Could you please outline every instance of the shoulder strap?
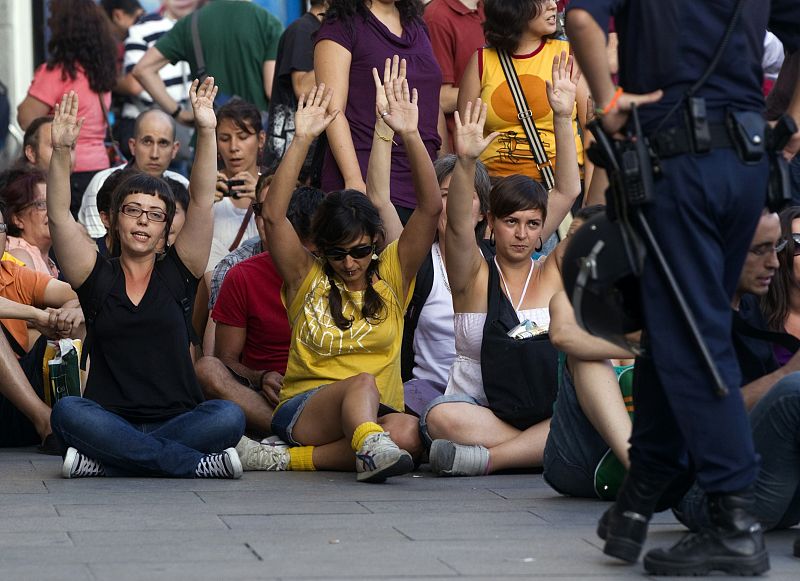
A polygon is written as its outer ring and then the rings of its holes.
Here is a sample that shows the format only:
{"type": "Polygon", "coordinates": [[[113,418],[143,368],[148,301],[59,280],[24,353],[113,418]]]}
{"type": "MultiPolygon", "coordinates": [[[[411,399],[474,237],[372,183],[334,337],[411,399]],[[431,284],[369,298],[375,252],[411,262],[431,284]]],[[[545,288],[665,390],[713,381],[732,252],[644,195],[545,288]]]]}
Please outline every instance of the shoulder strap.
{"type": "Polygon", "coordinates": [[[13,335],[6,327],[6,326],[1,323],[0,322],[0,326],[11,348],[19,357],[23,357],[26,355],[26,351],[16,339],[13,335]]]}
{"type": "Polygon", "coordinates": [[[432,254],[430,251],[418,270],[414,291],[405,314],[401,352],[401,377],[404,382],[412,379],[412,372],[414,365],[414,350],[413,346],[414,336],[422,309],[432,289],[434,274],[432,254]]]}
{"type": "Polygon", "coordinates": [[[548,158],[534,121],[532,113],[528,105],[511,57],[505,50],[498,49],[497,52],[502,70],[511,91],[519,119],[531,148],[537,168],[541,173],[546,189],[551,190],[554,186],[554,174],[552,163],[548,158]]]}
{"type": "Polygon", "coordinates": [[[252,203],[248,208],[245,214],[239,229],[235,238],[228,250],[232,252],[237,249],[248,226],[251,218],[253,216],[254,210],[252,203]]]}
{"type": "MultiPolygon", "coordinates": [[[[86,370],[86,361],[92,347],[94,336],[95,325],[96,319],[103,305],[107,299],[119,275],[119,269],[115,272],[106,268],[98,268],[97,278],[93,285],[93,291],[91,296],[87,305],[82,305],[85,319],[86,335],[81,353],[80,366],[82,370],[86,370]]],[[[118,259],[110,259],[109,262],[114,261],[118,261],[118,259]]]]}
{"type": "MultiPolygon", "coordinates": [[[[194,293],[190,291],[194,280],[190,278],[188,274],[181,272],[177,265],[171,263],[165,267],[155,269],[167,288],[169,292],[180,307],[182,311],[187,332],[192,344],[196,346],[200,346],[200,340],[193,326],[192,321],[194,302],[194,293]]],[[[163,260],[171,260],[168,256],[163,260]]]]}
{"type": "Polygon", "coordinates": [[[199,31],[199,14],[200,10],[196,10],[192,13],[191,20],[191,33],[194,53],[196,64],[196,76],[202,83],[207,76],[204,57],[199,31]]]}
{"type": "Polygon", "coordinates": [[[779,345],[794,353],[800,350],[800,340],[792,335],[784,332],[777,332],[760,329],[752,325],[737,315],[733,319],[734,325],[734,329],[743,335],[779,345]]]}

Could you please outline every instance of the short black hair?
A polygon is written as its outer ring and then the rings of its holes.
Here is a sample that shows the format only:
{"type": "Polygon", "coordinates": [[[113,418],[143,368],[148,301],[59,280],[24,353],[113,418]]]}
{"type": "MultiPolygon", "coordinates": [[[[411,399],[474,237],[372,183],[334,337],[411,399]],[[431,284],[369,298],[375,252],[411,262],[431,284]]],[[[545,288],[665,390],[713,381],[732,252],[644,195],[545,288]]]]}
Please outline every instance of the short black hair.
{"type": "Polygon", "coordinates": [[[39,130],[44,125],[52,122],[54,118],[53,116],[42,116],[33,120],[25,131],[23,139],[23,157],[24,155],[24,151],[29,145],[35,150],[39,147],[40,137],[39,130]]]}
{"type": "Polygon", "coordinates": [[[300,186],[293,191],[287,210],[287,218],[294,228],[299,238],[304,242],[310,240],[312,231],[311,225],[313,217],[317,209],[326,196],[322,190],[308,186],[300,186]]]}
{"type": "Polygon", "coordinates": [[[97,193],[96,200],[96,205],[98,212],[104,212],[109,216],[110,210],[112,195],[117,186],[123,182],[127,178],[143,172],[132,166],[114,172],[106,178],[97,193]]]}
{"type": "Polygon", "coordinates": [[[190,199],[190,195],[186,186],[181,182],[169,177],[162,178],[166,181],[172,191],[176,204],[179,204],[185,213],[187,211],[190,199]]]}

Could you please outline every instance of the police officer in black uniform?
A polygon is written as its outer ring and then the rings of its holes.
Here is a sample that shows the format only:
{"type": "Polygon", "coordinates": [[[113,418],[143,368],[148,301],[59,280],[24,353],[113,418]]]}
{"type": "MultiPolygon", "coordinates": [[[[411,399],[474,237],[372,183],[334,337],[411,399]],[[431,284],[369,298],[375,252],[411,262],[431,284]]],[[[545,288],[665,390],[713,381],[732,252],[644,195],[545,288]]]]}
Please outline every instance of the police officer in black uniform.
{"type": "MultiPolygon", "coordinates": [[[[646,258],[640,282],[647,355],[637,361],[634,397],[637,411],[631,441],[631,469],[616,501],[599,522],[598,532],[606,541],[604,552],[632,563],[637,560],[646,536],[647,524],[662,496],[693,467],[699,485],[707,492],[712,528],[686,537],[672,548],[650,551],[645,558],[645,569],[652,574],[701,575],[713,570],[755,575],[770,569],[762,533],[751,511],[758,462],[740,392],[740,371],[731,342],[731,301],[745,256],[766,199],[768,160],[757,153],[758,143],[736,143],[737,133],[747,121],[731,117],[732,112],[763,112],[761,57],[767,26],[780,37],[789,53],[800,48],[800,3],[796,0],[669,0],[572,0],[568,6],[567,33],[588,82],[606,134],[622,138],[634,103],[660,167],[653,200],[642,209],[697,322],[701,334],[729,392],[724,397],[714,393],[714,380],[653,258],[646,258]],[[614,86],[605,55],[605,33],[612,16],[619,36],[620,87],[614,86]],[[719,50],[721,57],[691,99],[686,93],[705,73],[719,50]],[[740,10],[726,44],[721,42],[736,10],[740,10]]],[[[788,113],[800,124],[800,91],[796,91],[788,113]]],[[[786,145],[786,155],[793,155],[800,147],[800,131],[786,145]]]]}

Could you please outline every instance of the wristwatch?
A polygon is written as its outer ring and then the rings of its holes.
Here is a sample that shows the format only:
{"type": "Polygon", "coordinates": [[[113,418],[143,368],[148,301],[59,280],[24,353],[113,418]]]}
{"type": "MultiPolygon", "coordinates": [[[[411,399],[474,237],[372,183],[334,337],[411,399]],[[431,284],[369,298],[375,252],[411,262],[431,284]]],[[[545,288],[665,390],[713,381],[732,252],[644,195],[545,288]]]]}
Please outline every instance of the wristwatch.
{"type": "Polygon", "coordinates": [[[182,104],[178,104],[174,112],[171,113],[171,117],[175,119],[177,119],[179,115],[182,111],[183,109],[181,105],[182,104]]]}

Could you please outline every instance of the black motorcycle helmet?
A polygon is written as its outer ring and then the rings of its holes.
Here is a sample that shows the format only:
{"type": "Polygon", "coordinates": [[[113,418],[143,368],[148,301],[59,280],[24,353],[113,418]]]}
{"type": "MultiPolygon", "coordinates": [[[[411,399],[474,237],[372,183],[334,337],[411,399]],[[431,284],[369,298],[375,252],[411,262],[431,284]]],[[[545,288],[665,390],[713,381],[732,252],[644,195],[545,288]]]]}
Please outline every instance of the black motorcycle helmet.
{"type": "Polygon", "coordinates": [[[642,329],[642,317],[639,278],[644,257],[644,247],[634,232],[617,221],[610,221],[605,212],[588,219],[570,238],[563,258],[562,277],[566,293],[573,306],[578,324],[589,333],[627,349],[638,352],[638,345],[632,343],[630,335],[642,329]]]}

